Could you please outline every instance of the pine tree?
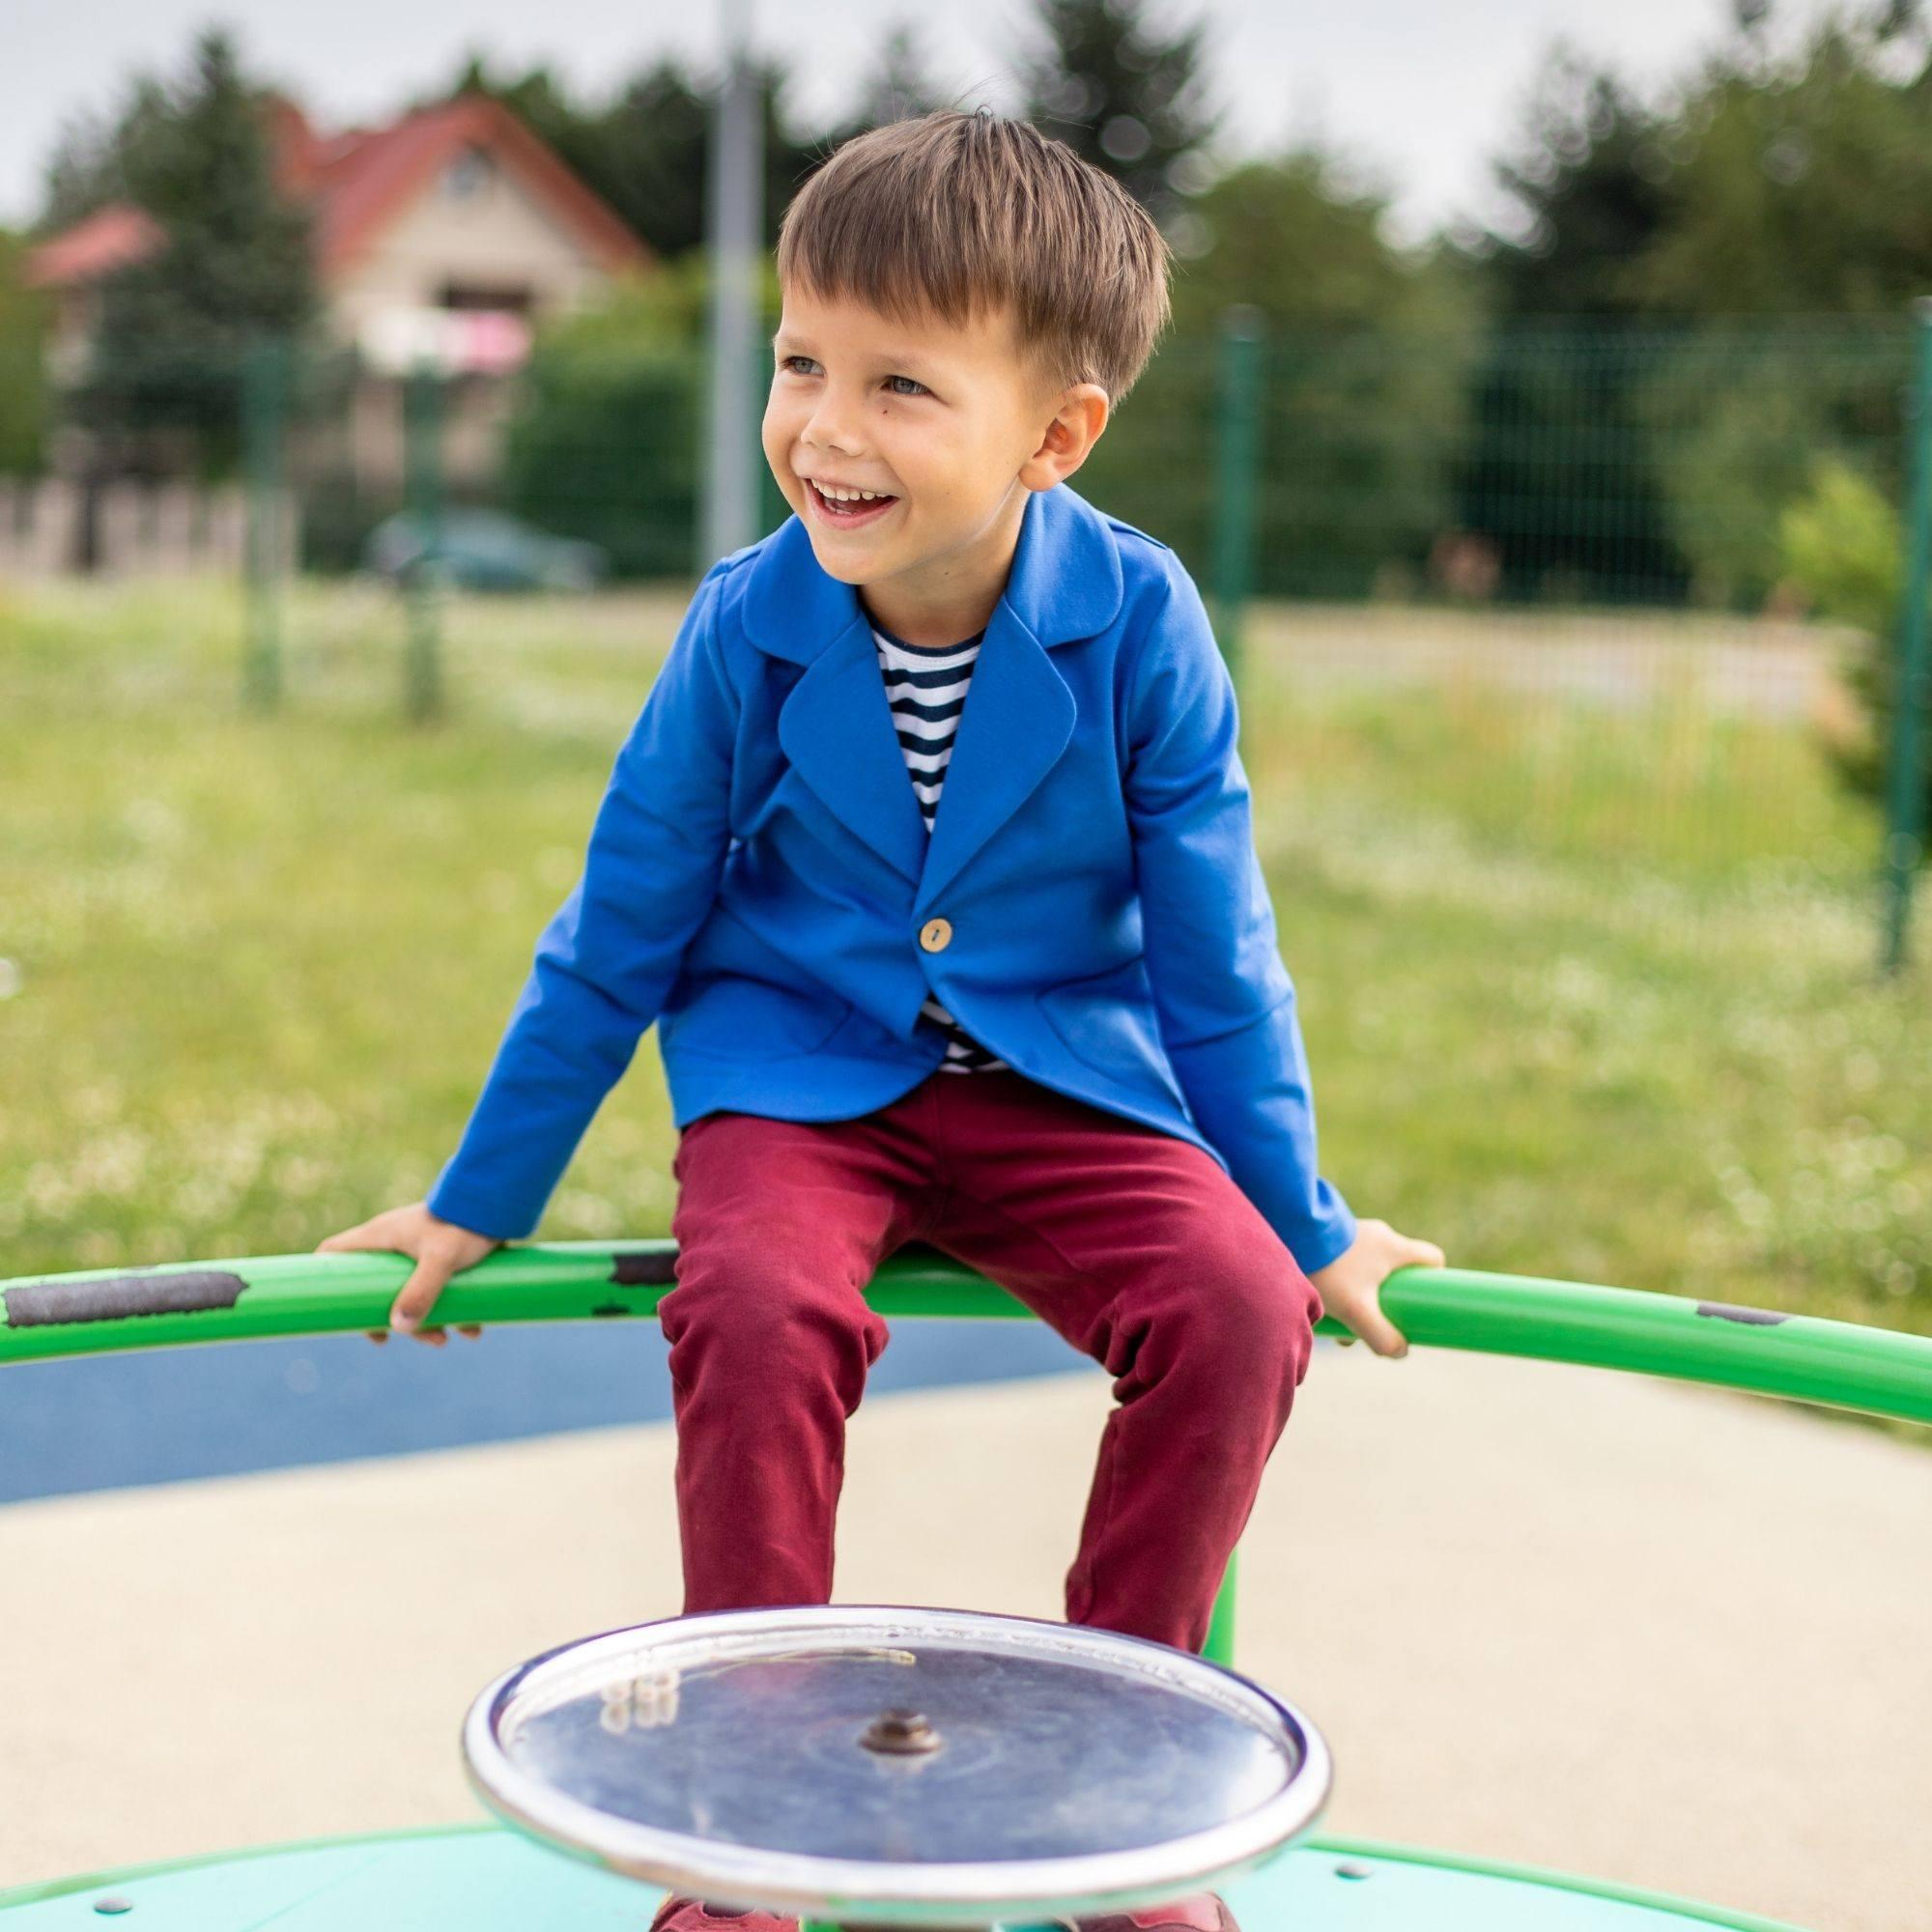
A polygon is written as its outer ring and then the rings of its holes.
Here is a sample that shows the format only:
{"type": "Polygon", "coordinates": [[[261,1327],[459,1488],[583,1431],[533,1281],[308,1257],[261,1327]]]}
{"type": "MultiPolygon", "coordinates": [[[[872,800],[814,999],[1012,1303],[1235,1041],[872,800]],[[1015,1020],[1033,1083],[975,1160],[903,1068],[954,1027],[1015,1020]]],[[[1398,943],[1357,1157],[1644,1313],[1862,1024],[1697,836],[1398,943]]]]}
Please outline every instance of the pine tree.
{"type": "MultiPolygon", "coordinates": [[[[547,69],[538,67],[514,79],[495,79],[481,58],[472,55],[458,78],[457,88],[487,94],[516,112],[660,258],[668,260],[704,244],[706,183],[715,83],[694,75],[673,58],[664,58],[628,79],[603,106],[575,99],[547,69]]],[[[778,220],[797,185],[820,157],[818,145],[794,138],[782,103],[790,73],[781,61],[753,61],[753,71],[765,103],[765,193],[767,243],[775,243],[778,220]]],[[[440,92],[418,104],[448,97],[440,92]]]]}
{"type": "Polygon", "coordinates": [[[1037,0],[1037,25],[1046,43],[1021,65],[1026,117],[1095,165],[1116,176],[1162,225],[1182,209],[1191,161],[1213,132],[1222,116],[1206,112],[1199,71],[1206,29],[1205,19],[1164,40],[1148,23],[1145,0],[1037,0]]]}
{"type": "Polygon", "coordinates": [[[883,43],[877,66],[862,80],[851,114],[828,137],[831,147],[873,128],[898,120],[921,117],[950,103],[938,84],[929,75],[911,22],[901,20],[891,29],[883,43]]]}
{"type": "Polygon", "coordinates": [[[43,350],[52,308],[46,291],[24,286],[25,241],[19,235],[0,229],[0,476],[16,475],[36,470],[43,460],[46,404],[43,350]]]}
{"type": "Polygon", "coordinates": [[[198,38],[187,77],[156,102],[145,94],[139,123],[125,128],[106,175],[157,222],[167,240],[160,252],[113,275],[103,286],[90,369],[73,400],[81,418],[99,436],[122,440],[126,461],[178,464],[186,443],[204,470],[232,467],[239,447],[241,381],[250,343],[261,337],[298,338],[314,325],[317,308],[308,215],[275,186],[270,140],[259,92],[243,80],[230,37],[214,28],[198,38]],[[156,432],[171,432],[167,454],[157,454],[156,432]]]}

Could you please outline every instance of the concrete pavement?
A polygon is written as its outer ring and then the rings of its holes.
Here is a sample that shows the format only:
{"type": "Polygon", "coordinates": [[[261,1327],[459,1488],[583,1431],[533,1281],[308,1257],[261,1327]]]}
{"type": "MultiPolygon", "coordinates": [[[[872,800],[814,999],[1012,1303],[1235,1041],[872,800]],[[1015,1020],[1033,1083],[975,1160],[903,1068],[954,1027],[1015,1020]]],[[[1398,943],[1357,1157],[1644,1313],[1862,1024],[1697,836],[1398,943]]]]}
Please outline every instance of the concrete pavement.
{"type": "MultiPolygon", "coordinates": [[[[1336,1794],[1320,1829],[1574,1871],[1781,1918],[1822,1932],[1927,1932],[1932,1903],[1932,1454],[1795,1407],[1597,1371],[1419,1350],[1394,1363],[1321,1342],[1245,1543],[1240,1663],[1307,1710],[1335,1749],[1336,1794]]],[[[15,1504],[0,1510],[0,1884],[287,1838],[474,1818],[455,1747],[461,1713],[489,1676],[539,1648],[678,1607],[669,1427],[654,1424],[302,1470],[15,1504]]],[[[1022,1383],[873,1398],[853,1424],[838,1586],[843,1600],[935,1603],[1053,1616],[1109,1391],[1097,1372],[1022,1383]]]]}

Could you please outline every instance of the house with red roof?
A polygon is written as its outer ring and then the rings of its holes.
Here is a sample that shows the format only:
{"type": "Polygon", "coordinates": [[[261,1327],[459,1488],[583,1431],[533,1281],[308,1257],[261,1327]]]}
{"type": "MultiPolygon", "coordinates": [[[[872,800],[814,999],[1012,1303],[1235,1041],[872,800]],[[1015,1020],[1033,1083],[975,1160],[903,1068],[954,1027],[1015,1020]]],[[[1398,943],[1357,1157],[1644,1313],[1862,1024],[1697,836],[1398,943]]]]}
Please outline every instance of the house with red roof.
{"type": "MultiPolygon", "coordinates": [[[[402,462],[400,386],[405,372],[426,359],[453,375],[444,412],[447,457],[455,474],[486,465],[511,376],[526,355],[534,323],[592,301],[617,276],[650,271],[656,261],[646,245],[517,115],[487,96],[465,94],[380,128],[323,132],[287,96],[270,96],[268,104],[277,182],[286,193],[309,205],[326,326],[336,341],[358,350],[361,369],[347,432],[357,480],[382,486],[398,480],[402,462]]],[[[84,359],[102,284],[119,270],[166,246],[166,234],[146,212],[126,203],[106,206],[40,243],[27,258],[28,278],[57,295],[49,361],[56,380],[84,359]]]]}

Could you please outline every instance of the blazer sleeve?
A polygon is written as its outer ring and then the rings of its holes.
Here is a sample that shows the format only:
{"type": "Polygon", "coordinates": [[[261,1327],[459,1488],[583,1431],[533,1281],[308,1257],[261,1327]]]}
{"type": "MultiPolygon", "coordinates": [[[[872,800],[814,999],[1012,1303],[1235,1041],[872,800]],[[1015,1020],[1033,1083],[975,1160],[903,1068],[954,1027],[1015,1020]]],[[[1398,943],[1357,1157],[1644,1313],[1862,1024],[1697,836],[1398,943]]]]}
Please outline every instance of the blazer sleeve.
{"type": "Polygon", "coordinates": [[[657,1017],[689,945],[712,905],[729,840],[728,804],[737,704],[718,649],[716,612],[725,561],[702,579],[646,699],[618,753],[593,825],[582,876],[535,944],[534,959],[463,1135],[426,1199],[431,1212],[478,1233],[510,1239],[530,1234],[605,1095],[629,1065],[640,1036],[657,1017]]]}
{"type": "Polygon", "coordinates": [[[1125,796],[1144,920],[1144,949],[1164,1044],[1197,1123],[1305,1273],[1337,1260],[1354,1239],[1355,1219],[1341,1194],[1318,1173],[1315,1116],[1293,983],[1279,955],[1273,911],[1254,842],[1249,785],[1237,751],[1238,714],[1234,685],[1194,582],[1177,559],[1171,559],[1165,601],[1146,631],[1128,676],[1125,796]]]}

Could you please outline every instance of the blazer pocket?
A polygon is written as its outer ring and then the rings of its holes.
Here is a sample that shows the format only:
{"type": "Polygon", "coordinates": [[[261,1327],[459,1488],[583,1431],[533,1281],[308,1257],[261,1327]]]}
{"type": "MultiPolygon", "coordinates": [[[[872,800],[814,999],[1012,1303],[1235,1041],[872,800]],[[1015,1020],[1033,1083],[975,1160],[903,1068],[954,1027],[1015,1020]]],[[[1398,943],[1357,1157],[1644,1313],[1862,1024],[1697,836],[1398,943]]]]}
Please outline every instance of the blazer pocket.
{"type": "Polygon", "coordinates": [[[742,1061],[767,1062],[813,1053],[838,1032],[853,1010],[852,1003],[831,994],[812,996],[791,987],[738,975],[723,975],[703,982],[676,1010],[660,1013],[660,1048],[742,1061]]]}
{"type": "Polygon", "coordinates": [[[1088,1065],[1117,1080],[1152,1087],[1179,1102],[1182,1098],[1160,1038],[1151,984],[1144,956],[1138,954],[1121,966],[1040,990],[1035,997],[1043,1016],[1069,1052],[1088,1065]]]}

